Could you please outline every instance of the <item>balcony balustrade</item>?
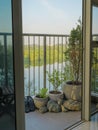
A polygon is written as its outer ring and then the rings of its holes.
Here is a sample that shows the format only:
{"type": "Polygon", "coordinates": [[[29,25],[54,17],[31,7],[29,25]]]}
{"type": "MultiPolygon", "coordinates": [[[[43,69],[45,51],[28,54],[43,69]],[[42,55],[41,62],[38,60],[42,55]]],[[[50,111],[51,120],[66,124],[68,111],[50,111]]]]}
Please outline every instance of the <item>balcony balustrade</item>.
{"type": "MultiPolygon", "coordinates": [[[[68,47],[69,41],[69,35],[62,35],[56,34],[58,35],[52,34],[23,34],[23,46],[24,66],[24,85],[25,95],[33,95],[41,90],[39,89],[45,87],[47,87],[50,91],[52,88],[52,86],[47,79],[47,76],[46,71],[48,71],[50,73],[52,73],[54,69],[61,71],[63,71],[65,66],[66,66],[64,52],[68,47]]],[[[13,74],[13,67],[11,64],[13,61],[13,55],[12,46],[10,43],[12,35],[11,33],[0,33],[0,59],[1,57],[0,64],[0,85],[9,86],[13,86],[13,78],[12,80],[13,74]]],[[[92,91],[97,92],[98,92],[98,69],[97,65],[98,57],[98,47],[96,46],[94,46],[92,50],[94,54],[94,55],[92,63],[91,73],[92,79],[91,84],[92,82],[92,91]]],[[[94,40],[98,39],[98,35],[96,34],[97,35],[93,35],[93,40],[94,40]]]]}

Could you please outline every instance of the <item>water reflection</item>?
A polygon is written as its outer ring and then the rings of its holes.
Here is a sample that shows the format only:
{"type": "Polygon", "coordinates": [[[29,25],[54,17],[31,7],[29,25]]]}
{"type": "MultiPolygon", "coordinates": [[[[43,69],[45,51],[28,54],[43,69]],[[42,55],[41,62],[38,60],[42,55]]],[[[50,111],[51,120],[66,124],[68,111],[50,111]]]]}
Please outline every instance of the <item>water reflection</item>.
{"type": "MultiPolygon", "coordinates": [[[[35,66],[37,67],[24,68],[24,81],[25,91],[25,95],[28,95],[29,93],[29,88],[30,90],[30,95],[33,95],[34,93],[34,88],[35,86],[35,90],[37,93],[40,87],[41,89],[44,85],[44,66],[35,66]],[[35,71],[35,75],[33,75],[34,69],[35,71]]],[[[65,62],[61,63],[58,63],[60,64],[56,63],[49,65],[50,64],[46,65],[46,70],[49,71],[49,69],[51,74],[55,68],[57,70],[58,68],[59,71],[63,70],[65,66],[65,62]],[[59,69],[58,67],[59,65],[59,69]]],[[[46,77],[46,87],[51,90],[52,88],[52,86],[47,79],[47,74],[46,77]]]]}

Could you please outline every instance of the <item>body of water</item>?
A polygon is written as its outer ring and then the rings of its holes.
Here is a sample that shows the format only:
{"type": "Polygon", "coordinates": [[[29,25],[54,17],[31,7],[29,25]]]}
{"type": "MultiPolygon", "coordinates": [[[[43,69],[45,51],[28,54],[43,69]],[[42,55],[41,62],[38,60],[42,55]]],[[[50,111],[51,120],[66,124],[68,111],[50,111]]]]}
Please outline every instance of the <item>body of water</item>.
{"type": "MultiPolygon", "coordinates": [[[[25,95],[33,95],[34,93],[35,90],[35,93],[38,93],[41,87],[42,89],[44,86],[44,66],[39,66],[33,67],[33,66],[29,68],[24,68],[24,83],[25,91],[25,95]]],[[[50,64],[46,65],[46,70],[51,73],[52,73],[54,69],[61,71],[63,71],[65,66],[65,62],[61,63],[56,63],[49,65],[50,64]]],[[[47,79],[47,73],[46,76],[46,87],[50,90],[52,90],[52,86],[53,87],[49,81],[47,79]]]]}

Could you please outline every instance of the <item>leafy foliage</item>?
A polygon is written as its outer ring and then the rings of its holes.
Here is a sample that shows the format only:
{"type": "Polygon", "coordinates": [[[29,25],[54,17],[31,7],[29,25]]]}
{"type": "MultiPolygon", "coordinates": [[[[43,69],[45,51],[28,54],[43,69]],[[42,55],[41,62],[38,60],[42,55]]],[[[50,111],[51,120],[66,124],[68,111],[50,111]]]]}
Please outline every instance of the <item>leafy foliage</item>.
{"type": "MultiPolygon", "coordinates": [[[[41,45],[39,50],[39,48],[38,44],[37,46],[36,44],[34,48],[32,45],[29,46],[30,50],[28,49],[28,45],[24,45],[24,66],[25,68],[29,67],[29,62],[30,64],[30,66],[43,66],[44,64],[44,47],[45,46],[41,45]]],[[[55,48],[52,44],[51,46],[47,45],[46,46],[46,64],[52,64],[56,62],[62,63],[64,60],[61,58],[64,57],[64,53],[62,51],[62,47],[64,52],[66,50],[65,45],[58,44],[60,45],[55,44],[55,48]]]]}
{"type": "Polygon", "coordinates": [[[48,80],[53,86],[54,91],[58,91],[58,89],[62,82],[65,81],[66,78],[65,73],[57,71],[58,70],[55,70],[51,73],[53,74],[49,74],[48,70],[47,72],[48,76],[48,80]]]}
{"type": "Polygon", "coordinates": [[[48,89],[47,88],[44,88],[40,89],[40,91],[38,95],[40,98],[44,98],[47,97],[47,93],[48,89]]]}
{"type": "Polygon", "coordinates": [[[91,78],[92,76],[91,81],[91,85],[92,83],[91,87],[92,91],[98,92],[98,79],[97,81],[98,73],[98,53],[97,55],[98,51],[98,47],[97,49],[96,47],[92,49],[92,54],[91,67],[91,78]]]}
{"type": "MultiPolygon", "coordinates": [[[[64,52],[65,56],[65,62],[69,63],[70,68],[71,78],[73,81],[78,83],[79,81],[80,79],[81,81],[81,73],[82,57],[82,24],[80,18],[76,27],[77,28],[73,28],[71,31],[69,39],[68,49],[64,52]]],[[[65,72],[67,68],[66,66],[65,70],[65,72]]]]}
{"type": "Polygon", "coordinates": [[[6,51],[7,55],[5,55],[5,51],[4,46],[0,40],[0,86],[13,86],[13,65],[12,50],[12,46],[8,45],[10,46],[7,45],[7,53],[6,51]],[[7,79],[7,84],[6,82],[7,79]]]}

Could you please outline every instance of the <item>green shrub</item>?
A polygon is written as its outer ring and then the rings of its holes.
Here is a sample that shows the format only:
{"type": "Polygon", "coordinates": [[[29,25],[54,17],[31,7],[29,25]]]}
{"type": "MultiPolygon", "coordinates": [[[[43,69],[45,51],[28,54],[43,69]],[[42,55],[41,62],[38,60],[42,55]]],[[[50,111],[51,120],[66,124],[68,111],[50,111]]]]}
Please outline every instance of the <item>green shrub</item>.
{"type": "Polygon", "coordinates": [[[62,82],[66,80],[66,78],[65,73],[57,71],[58,70],[55,70],[51,73],[53,74],[49,74],[48,70],[47,72],[46,72],[48,76],[48,81],[53,85],[53,89],[54,91],[58,91],[58,89],[62,82]]]}
{"type": "Polygon", "coordinates": [[[43,98],[47,97],[47,93],[48,89],[47,88],[43,88],[41,89],[40,90],[40,91],[38,95],[37,96],[41,98],[43,98]]]}

